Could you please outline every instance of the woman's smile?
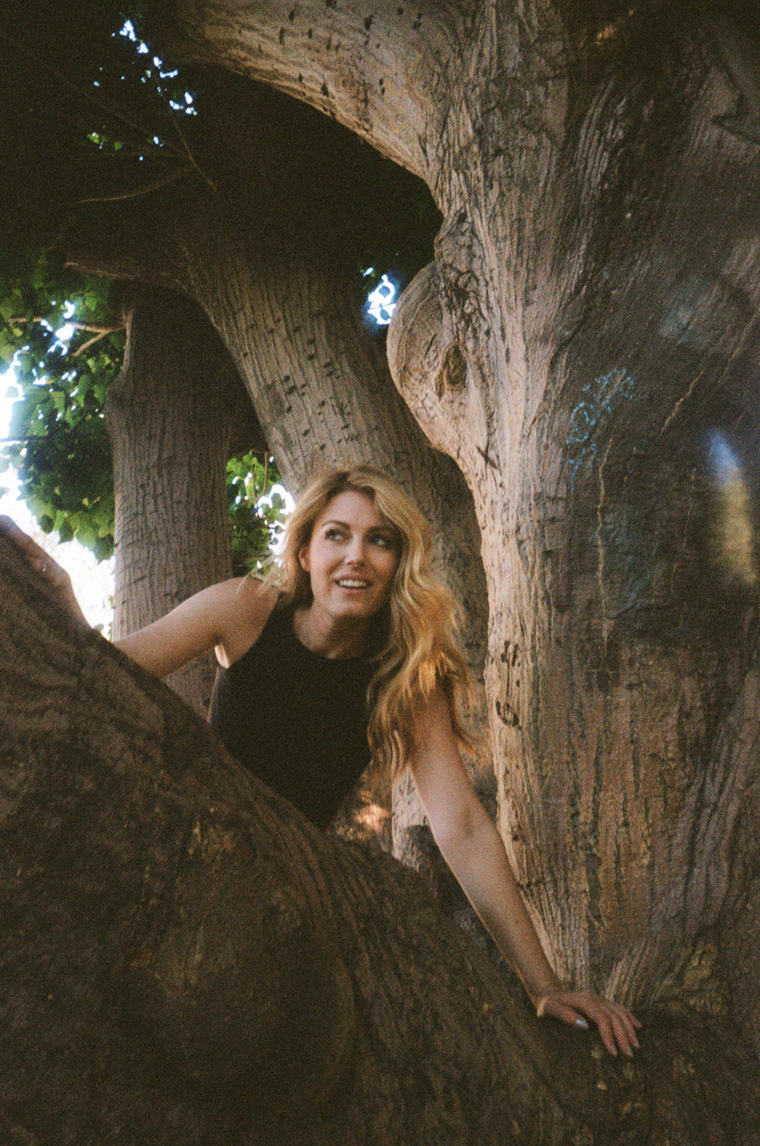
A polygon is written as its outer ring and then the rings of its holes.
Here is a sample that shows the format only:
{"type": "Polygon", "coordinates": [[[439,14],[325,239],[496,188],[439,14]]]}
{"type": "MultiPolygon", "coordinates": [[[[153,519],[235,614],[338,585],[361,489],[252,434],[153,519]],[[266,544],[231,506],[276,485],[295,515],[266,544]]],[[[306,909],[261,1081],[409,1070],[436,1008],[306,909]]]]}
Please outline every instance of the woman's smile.
{"type": "Polygon", "coordinates": [[[337,584],[342,588],[350,590],[362,590],[368,588],[370,584],[368,581],[348,578],[337,578],[337,584]]]}

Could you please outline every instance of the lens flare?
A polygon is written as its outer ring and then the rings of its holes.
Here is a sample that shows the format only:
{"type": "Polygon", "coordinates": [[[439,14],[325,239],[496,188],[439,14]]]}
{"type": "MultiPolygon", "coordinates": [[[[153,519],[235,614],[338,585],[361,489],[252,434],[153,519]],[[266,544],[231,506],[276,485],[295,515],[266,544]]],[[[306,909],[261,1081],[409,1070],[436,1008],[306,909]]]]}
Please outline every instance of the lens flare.
{"type": "Polygon", "coordinates": [[[397,287],[389,278],[387,274],[383,274],[377,287],[367,297],[367,312],[375,321],[378,326],[389,325],[396,305],[395,299],[397,292],[397,287]]]}
{"type": "Polygon", "coordinates": [[[758,578],[750,493],[739,462],[732,448],[720,432],[712,431],[709,441],[709,459],[717,494],[717,509],[716,532],[720,556],[730,574],[748,586],[756,586],[758,578]]]}

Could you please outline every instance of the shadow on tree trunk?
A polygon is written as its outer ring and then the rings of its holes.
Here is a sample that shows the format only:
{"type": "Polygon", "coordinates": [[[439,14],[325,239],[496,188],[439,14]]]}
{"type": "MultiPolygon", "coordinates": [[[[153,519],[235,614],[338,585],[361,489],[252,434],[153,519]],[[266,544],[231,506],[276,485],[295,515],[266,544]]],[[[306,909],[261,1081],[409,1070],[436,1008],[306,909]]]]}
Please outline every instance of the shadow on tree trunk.
{"type": "Polygon", "coordinates": [[[517,982],[496,972],[479,950],[437,909],[422,880],[390,858],[322,835],[227,756],[210,731],[166,687],[134,666],[101,638],[64,615],[4,539],[0,539],[2,730],[0,829],[2,836],[2,1026],[0,1030],[0,1131],[4,1144],[94,1143],[127,1146],[350,1145],[556,1143],[580,1144],[757,1143],[760,1092],[756,1059],[728,1025],[674,1008],[644,1015],[641,1053],[633,1064],[607,1057],[595,1033],[581,1034],[534,1018],[517,982]]]}

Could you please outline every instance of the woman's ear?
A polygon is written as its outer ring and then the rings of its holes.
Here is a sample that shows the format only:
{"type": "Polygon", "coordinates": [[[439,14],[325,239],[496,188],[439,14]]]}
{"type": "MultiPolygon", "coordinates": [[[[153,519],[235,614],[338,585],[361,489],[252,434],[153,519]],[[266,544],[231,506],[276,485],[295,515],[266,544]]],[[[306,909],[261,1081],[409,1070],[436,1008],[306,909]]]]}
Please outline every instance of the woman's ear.
{"type": "Polygon", "coordinates": [[[302,546],[298,553],[298,559],[302,569],[309,574],[310,571],[309,546],[302,546]]]}

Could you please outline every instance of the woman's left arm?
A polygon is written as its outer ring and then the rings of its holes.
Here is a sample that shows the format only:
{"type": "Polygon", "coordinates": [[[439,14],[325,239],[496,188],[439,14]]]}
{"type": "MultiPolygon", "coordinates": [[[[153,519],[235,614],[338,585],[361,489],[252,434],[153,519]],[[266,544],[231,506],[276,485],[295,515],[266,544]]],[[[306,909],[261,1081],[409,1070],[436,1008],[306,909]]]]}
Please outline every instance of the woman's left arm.
{"type": "Polygon", "coordinates": [[[409,764],[435,839],[445,859],[477,913],[505,957],[515,966],[539,1016],[549,1015],[585,1029],[588,1019],[595,1023],[609,1052],[615,1056],[618,1048],[629,1057],[638,1045],[636,1030],[641,1024],[625,1007],[587,992],[565,990],[550,966],[524,904],[500,836],[482,806],[470,782],[460,756],[445,696],[439,688],[418,715],[415,730],[416,749],[409,764]]]}

